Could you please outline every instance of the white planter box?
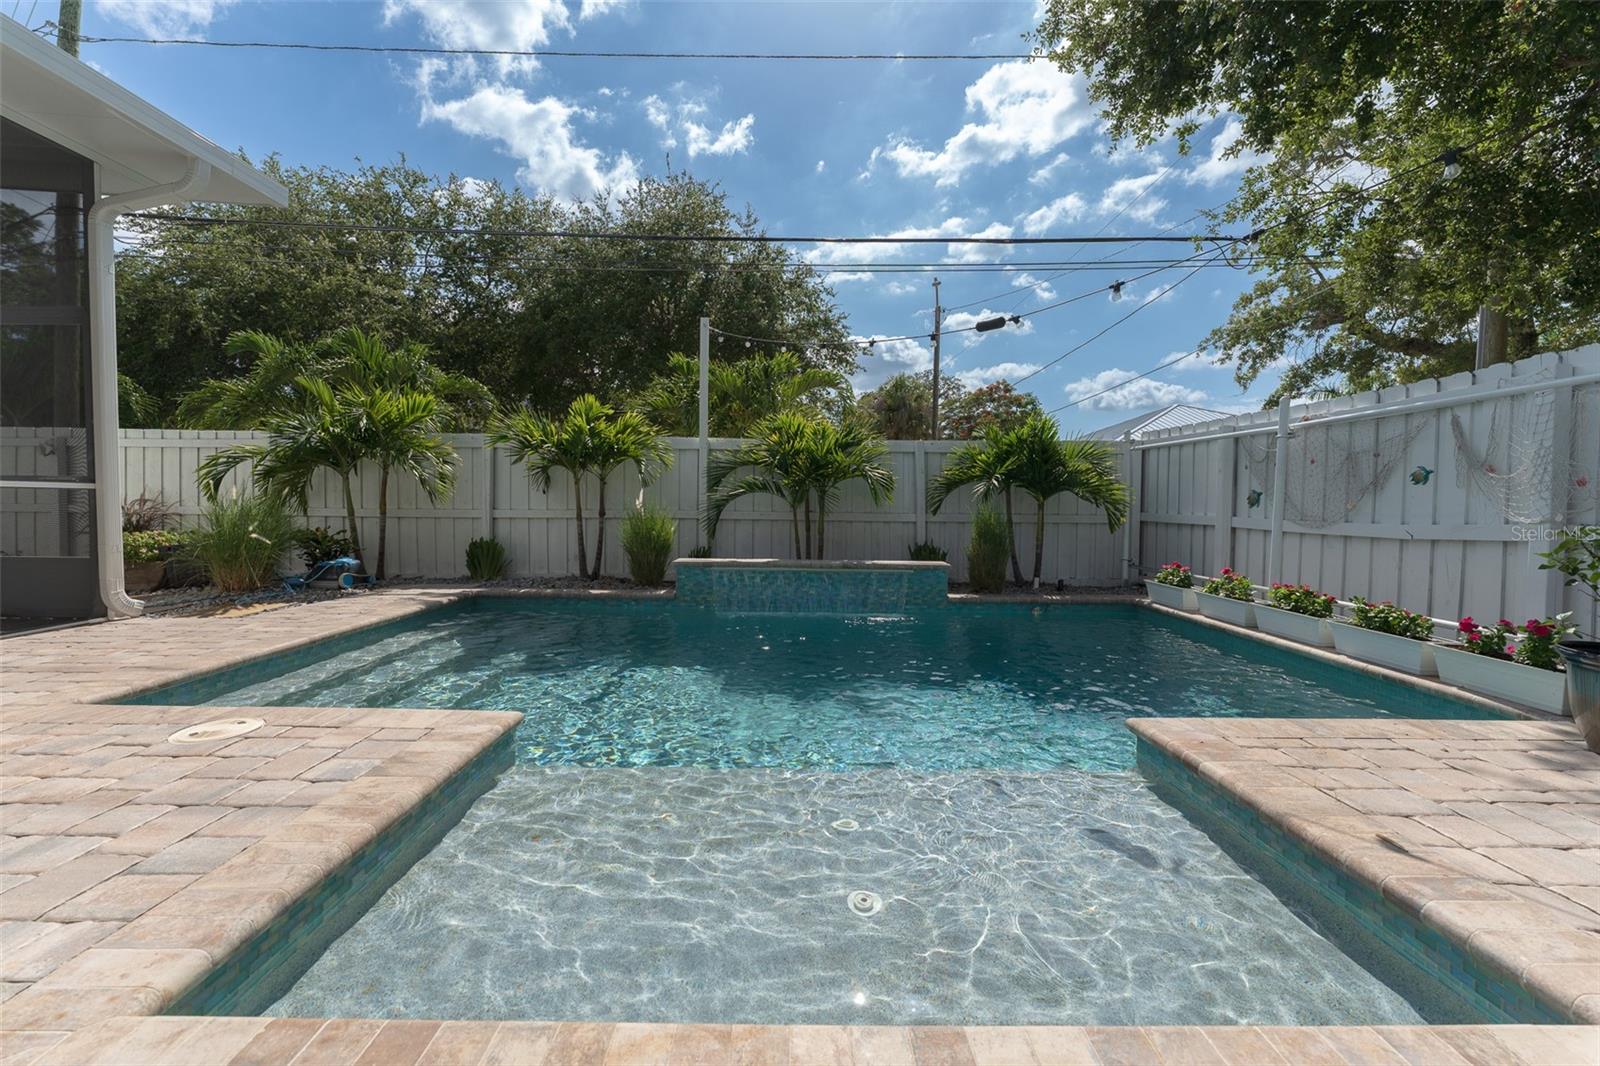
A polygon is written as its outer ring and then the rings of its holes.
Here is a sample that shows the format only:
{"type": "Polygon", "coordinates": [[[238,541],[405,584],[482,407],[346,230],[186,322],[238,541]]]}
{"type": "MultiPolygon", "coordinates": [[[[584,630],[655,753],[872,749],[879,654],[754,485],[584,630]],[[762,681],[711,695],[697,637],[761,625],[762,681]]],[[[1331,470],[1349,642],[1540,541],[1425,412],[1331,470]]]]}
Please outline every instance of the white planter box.
{"type": "Polygon", "coordinates": [[[1208,617],[1246,628],[1254,628],[1256,624],[1255,605],[1252,601],[1238,600],[1197,591],[1196,595],[1201,613],[1208,617]]]}
{"type": "Polygon", "coordinates": [[[1258,628],[1269,634],[1304,644],[1321,647],[1332,647],[1334,642],[1330,619],[1314,617],[1258,603],[1254,619],[1258,628]]]}
{"type": "Polygon", "coordinates": [[[1417,676],[1433,676],[1436,672],[1433,647],[1429,642],[1383,633],[1335,621],[1332,625],[1335,646],[1341,654],[1417,676]]]}
{"type": "Polygon", "coordinates": [[[1179,610],[1195,612],[1198,608],[1195,589],[1190,588],[1182,588],[1147,579],[1145,583],[1150,601],[1160,605],[1179,610]]]}
{"type": "Polygon", "coordinates": [[[1555,714],[1566,713],[1566,678],[1563,672],[1545,670],[1448,647],[1434,648],[1434,655],[1439,677],[1443,681],[1477,693],[1555,714]]]}

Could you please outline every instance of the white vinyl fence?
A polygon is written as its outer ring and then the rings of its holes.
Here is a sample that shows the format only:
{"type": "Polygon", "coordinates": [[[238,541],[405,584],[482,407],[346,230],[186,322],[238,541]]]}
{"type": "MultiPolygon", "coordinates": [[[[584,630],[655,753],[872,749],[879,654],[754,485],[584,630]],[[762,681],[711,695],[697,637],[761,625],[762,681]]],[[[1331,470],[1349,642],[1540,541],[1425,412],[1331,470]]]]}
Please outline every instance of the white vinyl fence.
{"type": "Polygon", "coordinates": [[[1284,483],[1281,572],[1271,558],[1276,507],[1278,411],[1259,412],[1151,435],[1136,445],[1132,467],[1139,508],[1127,541],[1145,573],[1173,559],[1209,575],[1228,565],[1262,585],[1275,580],[1307,583],[1343,599],[1359,595],[1446,619],[1523,620],[1571,609],[1587,633],[1600,629],[1594,601],[1537,566],[1559,528],[1600,524],[1600,345],[1435,380],[1290,408],[1284,483]]]}
{"type": "MultiPolygon", "coordinates": [[[[454,495],[434,506],[411,480],[401,479],[391,494],[388,565],[391,575],[448,578],[464,575],[466,546],[473,538],[492,536],[508,548],[514,576],[577,574],[576,526],[570,477],[558,471],[547,494],[532,487],[524,471],[500,451],[487,449],[481,435],[451,436],[460,458],[454,495]]],[[[904,559],[911,544],[928,538],[948,551],[955,580],[963,580],[973,505],[967,491],[952,497],[937,516],[924,513],[925,487],[959,443],[896,441],[888,445],[896,482],[893,500],[875,508],[862,483],[848,484],[827,520],[826,555],[836,559],[904,559]]],[[[265,440],[260,433],[124,429],[122,436],[124,498],[160,497],[192,525],[203,508],[194,473],[202,458],[232,443],[265,440]]],[[[1052,586],[1059,578],[1075,586],[1109,586],[1124,581],[1123,538],[1108,531],[1102,514],[1072,498],[1063,496],[1047,504],[1042,578],[1052,586]]],[[[732,505],[722,519],[714,548],[726,556],[792,558],[795,552],[789,508],[774,497],[750,497],[732,505]]],[[[668,438],[676,459],[666,474],[643,493],[646,502],[669,511],[678,522],[678,555],[706,542],[699,523],[698,442],[690,438],[668,438]]],[[[621,518],[639,497],[639,479],[629,470],[614,477],[607,488],[605,573],[621,576],[628,572],[619,541],[621,518]]],[[[310,502],[308,523],[341,529],[347,522],[337,480],[319,476],[310,502]]],[[[370,556],[376,546],[376,475],[359,478],[358,512],[362,542],[370,556]]],[[[1026,575],[1031,575],[1035,511],[1030,500],[1017,497],[1018,552],[1026,575]]],[[[592,478],[583,491],[589,551],[595,547],[595,488],[592,478]]],[[[225,481],[223,493],[248,486],[247,469],[225,481]]],[[[736,441],[712,440],[712,450],[734,446],[736,441]]]]}

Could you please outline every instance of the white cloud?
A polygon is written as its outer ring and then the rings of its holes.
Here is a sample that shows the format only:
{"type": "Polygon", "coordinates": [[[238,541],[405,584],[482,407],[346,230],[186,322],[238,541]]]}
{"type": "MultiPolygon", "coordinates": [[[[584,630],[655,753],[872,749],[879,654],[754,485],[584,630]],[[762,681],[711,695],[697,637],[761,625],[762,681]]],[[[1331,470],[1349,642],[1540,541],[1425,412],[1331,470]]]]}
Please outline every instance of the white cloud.
{"type": "Polygon", "coordinates": [[[970,389],[995,382],[1002,379],[1009,381],[1034,373],[1041,369],[1039,365],[1030,363],[1005,362],[986,367],[979,367],[957,372],[954,376],[970,389]]]}
{"type": "Polygon", "coordinates": [[[610,188],[633,183],[639,177],[635,162],[625,151],[609,159],[598,149],[581,144],[572,130],[572,118],[590,115],[551,96],[533,101],[520,89],[504,85],[482,85],[468,97],[442,102],[423,100],[423,121],[443,121],[465,134],[496,140],[508,154],[523,161],[517,175],[522,182],[540,192],[575,201],[610,188]]]}
{"type": "Polygon", "coordinates": [[[1238,119],[1229,119],[1220,132],[1212,138],[1209,157],[1196,165],[1186,173],[1186,181],[1212,186],[1237,176],[1250,167],[1266,161],[1268,157],[1252,150],[1245,149],[1232,156],[1228,155],[1242,134],[1242,125],[1238,119]]]}
{"type": "Polygon", "coordinates": [[[907,282],[890,281],[882,288],[887,295],[900,296],[922,291],[924,287],[907,282]]]}
{"type": "Polygon", "coordinates": [[[1045,184],[1051,181],[1056,175],[1071,159],[1067,153],[1063,152],[1058,154],[1046,164],[1033,172],[1028,179],[1031,184],[1045,184]]]}
{"type": "MultiPolygon", "coordinates": [[[[905,254],[919,245],[889,242],[885,243],[851,243],[822,245],[806,253],[804,258],[810,263],[823,265],[845,263],[869,258],[877,260],[894,258],[905,254]]],[[[1010,237],[1014,231],[1010,226],[996,222],[975,230],[973,221],[961,216],[950,216],[936,226],[906,227],[876,236],[905,240],[960,236],[995,238],[1010,237]]],[[[975,244],[968,242],[951,242],[946,245],[944,259],[949,262],[966,263],[989,262],[1009,253],[1009,246],[975,244]]]]}
{"type": "MultiPolygon", "coordinates": [[[[467,49],[533,50],[548,44],[554,30],[571,30],[569,10],[561,0],[462,0],[448,4],[425,0],[384,0],[383,17],[387,25],[414,15],[419,21],[425,37],[441,47],[467,49]]],[[[501,56],[487,57],[459,56],[449,61],[458,79],[481,74],[486,65],[503,78],[531,72],[538,64],[532,56],[501,56]]]]}
{"type": "Polygon", "coordinates": [[[713,135],[708,128],[694,121],[684,121],[683,128],[687,150],[691,159],[700,155],[728,155],[741,153],[747,150],[753,139],[752,128],[756,117],[752,114],[747,114],[737,120],[725,123],[718,134],[713,135]]]}
{"type": "Polygon", "coordinates": [[[889,363],[898,364],[912,371],[920,371],[932,368],[932,356],[930,348],[918,340],[909,338],[889,339],[881,339],[871,336],[860,336],[851,338],[858,341],[876,341],[866,352],[868,358],[875,356],[889,363]]]}
{"type": "Polygon", "coordinates": [[[967,112],[978,114],[980,121],[969,121],[936,152],[905,139],[893,140],[869,160],[869,167],[880,155],[894,164],[902,177],[931,177],[940,186],[957,184],[969,169],[1011,161],[1021,155],[1040,156],[1089,126],[1095,117],[1081,76],[1064,74],[1052,64],[1019,60],[1000,63],[990,68],[966,89],[967,112]]]}
{"type": "Polygon", "coordinates": [[[1196,351],[1185,354],[1177,350],[1169,353],[1159,362],[1166,365],[1172,360],[1179,360],[1169,364],[1168,369],[1177,372],[1203,372],[1212,370],[1223,369],[1224,365],[1213,361],[1207,357],[1203,351],[1196,351]]]}
{"type": "Polygon", "coordinates": [[[746,151],[753,140],[752,132],[755,116],[748,114],[739,119],[725,123],[716,134],[698,119],[708,111],[707,105],[700,99],[681,99],[673,105],[653,94],[641,101],[647,120],[662,133],[661,146],[670,149],[678,144],[677,136],[681,132],[689,156],[693,158],[703,155],[730,155],[746,151]]]}
{"type": "Polygon", "coordinates": [[[1113,215],[1123,211],[1124,217],[1151,223],[1167,205],[1167,200],[1147,192],[1162,176],[1161,172],[1141,176],[1121,178],[1114,182],[1104,190],[1097,207],[1102,214],[1113,215]]]}
{"type": "Polygon", "coordinates": [[[1017,287],[1031,287],[1035,296],[1042,302],[1052,300],[1058,295],[1050,282],[1039,279],[1026,271],[1015,275],[1012,279],[1017,287]]]}
{"type": "Polygon", "coordinates": [[[1148,378],[1130,380],[1137,372],[1114,368],[1067,384],[1063,390],[1070,401],[1083,401],[1083,405],[1091,409],[1136,411],[1178,403],[1200,404],[1208,399],[1207,393],[1202,390],[1148,378]]]}
{"type": "MultiPolygon", "coordinates": [[[[1008,317],[1003,313],[985,308],[979,312],[958,311],[943,316],[946,331],[967,330],[979,321],[996,317],[1008,317]]],[[[1025,318],[1016,323],[1009,322],[999,330],[984,332],[971,331],[960,335],[964,344],[969,347],[982,341],[992,334],[1003,332],[1014,335],[1022,335],[1031,334],[1034,330],[1033,319],[1025,318]]]]}
{"type": "Polygon", "coordinates": [[[627,0],[582,0],[579,15],[580,20],[587,20],[605,15],[626,5],[627,0]]]}
{"type": "Polygon", "coordinates": [[[820,174],[824,172],[826,168],[826,161],[819,159],[815,166],[815,172],[820,174]]]}
{"type": "Polygon", "coordinates": [[[1075,221],[1081,218],[1089,209],[1088,203],[1077,193],[1068,193],[1033,211],[1022,219],[1022,229],[1030,235],[1042,234],[1061,223],[1075,221]]]}
{"type": "Polygon", "coordinates": [[[161,3],[150,0],[101,0],[96,6],[98,12],[135,28],[152,37],[190,37],[199,35],[224,9],[233,5],[237,0],[165,0],[161,3]]]}
{"type": "Polygon", "coordinates": [[[874,276],[871,272],[863,271],[837,271],[824,274],[822,279],[825,283],[833,285],[848,283],[856,283],[868,281],[874,276]]]}

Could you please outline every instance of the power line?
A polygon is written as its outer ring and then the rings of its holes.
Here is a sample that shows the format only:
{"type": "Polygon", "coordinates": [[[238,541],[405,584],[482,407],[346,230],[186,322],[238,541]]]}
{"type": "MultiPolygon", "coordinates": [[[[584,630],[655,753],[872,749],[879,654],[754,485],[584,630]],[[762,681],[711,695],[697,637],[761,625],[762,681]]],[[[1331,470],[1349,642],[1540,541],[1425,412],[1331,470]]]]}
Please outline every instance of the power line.
{"type": "MultiPolygon", "coordinates": [[[[338,53],[399,54],[430,56],[469,56],[542,59],[551,58],[584,59],[789,61],[859,62],[864,61],[1029,61],[1045,58],[1031,53],[849,53],[610,51],[548,49],[498,49],[453,47],[269,41],[225,41],[185,38],[148,38],[124,36],[85,36],[79,37],[82,43],[107,44],[170,45],[224,49],[266,49],[338,53]]],[[[53,33],[55,24],[47,22],[45,29],[53,33]]]]}
{"type": "MultiPolygon", "coordinates": [[[[975,235],[929,236],[776,236],[765,234],[656,234],[613,231],[496,229],[471,227],[430,227],[410,225],[260,218],[236,218],[155,212],[134,213],[127,217],[191,225],[244,225],[337,232],[364,232],[450,236],[516,237],[546,239],[573,239],[665,243],[933,245],[964,244],[1010,246],[1109,244],[1155,241],[1174,243],[1196,243],[1208,241],[1236,241],[1240,238],[1214,234],[1183,236],[1113,236],[999,237],[975,235]]],[[[828,268],[828,264],[810,264],[815,267],[828,268]]]]}

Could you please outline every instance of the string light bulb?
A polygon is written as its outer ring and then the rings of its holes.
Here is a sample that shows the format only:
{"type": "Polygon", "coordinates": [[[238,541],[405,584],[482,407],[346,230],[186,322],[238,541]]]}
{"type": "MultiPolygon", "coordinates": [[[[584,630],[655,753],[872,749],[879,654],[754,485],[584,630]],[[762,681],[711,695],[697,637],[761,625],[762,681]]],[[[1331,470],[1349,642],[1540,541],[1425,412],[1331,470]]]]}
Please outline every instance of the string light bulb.
{"type": "Polygon", "coordinates": [[[1113,302],[1120,302],[1123,298],[1123,291],[1124,283],[1120,280],[1113,282],[1110,286],[1110,300],[1113,302]]]}
{"type": "Polygon", "coordinates": [[[1461,175],[1462,169],[1459,160],[1461,149],[1453,147],[1445,150],[1439,158],[1443,165],[1442,176],[1444,180],[1449,181],[1453,180],[1461,175]]]}

